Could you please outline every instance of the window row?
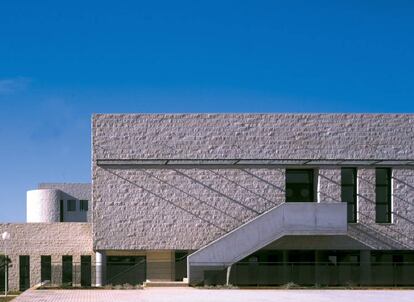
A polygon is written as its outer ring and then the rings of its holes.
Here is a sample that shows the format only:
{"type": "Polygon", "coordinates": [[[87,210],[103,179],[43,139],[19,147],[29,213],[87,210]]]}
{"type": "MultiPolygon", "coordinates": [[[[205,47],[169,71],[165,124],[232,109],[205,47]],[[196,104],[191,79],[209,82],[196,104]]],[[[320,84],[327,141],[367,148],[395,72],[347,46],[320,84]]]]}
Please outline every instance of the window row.
{"type": "MultiPolygon", "coordinates": [[[[73,263],[72,256],[62,256],[62,260],[61,263],[52,263],[50,255],[41,255],[41,282],[47,282],[54,284],[72,285],[74,283],[87,287],[91,286],[92,267],[91,256],[81,256],[81,260],[80,263],[73,263]]],[[[24,291],[30,287],[30,256],[26,255],[21,255],[19,258],[19,287],[20,291],[24,291]]]]}
{"type": "MultiPolygon", "coordinates": [[[[315,187],[317,178],[315,175],[316,171],[313,169],[286,169],[286,202],[314,202],[316,199],[315,192],[317,191],[315,187]]],[[[376,223],[392,223],[392,173],[390,168],[376,168],[375,195],[376,223]]],[[[357,222],[358,195],[357,168],[341,168],[341,200],[347,203],[347,208],[348,222],[357,222]]]]}
{"type": "MultiPolygon", "coordinates": [[[[77,200],[66,200],[66,211],[71,212],[77,211],[77,200]]],[[[79,200],[79,211],[83,212],[88,211],[88,200],[79,200]]],[[[65,201],[61,200],[61,208],[63,209],[64,202],[65,201]]]]}

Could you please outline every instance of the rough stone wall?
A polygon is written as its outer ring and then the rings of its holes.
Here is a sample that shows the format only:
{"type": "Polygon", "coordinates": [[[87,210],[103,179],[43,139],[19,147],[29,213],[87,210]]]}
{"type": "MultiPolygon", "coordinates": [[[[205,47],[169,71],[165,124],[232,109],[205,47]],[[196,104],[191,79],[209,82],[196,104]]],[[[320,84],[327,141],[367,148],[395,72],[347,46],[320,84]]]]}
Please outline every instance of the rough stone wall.
{"type": "Polygon", "coordinates": [[[285,194],[284,183],[285,174],[283,169],[216,170],[204,169],[164,170],[97,169],[94,181],[95,190],[94,225],[94,249],[196,249],[265,211],[283,202],[285,194]],[[100,202],[100,206],[95,206],[100,202]]]}
{"type": "MultiPolygon", "coordinates": [[[[97,167],[96,159],[221,159],[228,158],[261,159],[277,158],[288,159],[303,158],[314,159],[414,159],[414,115],[391,114],[387,115],[367,114],[155,114],[122,115],[94,115],[93,120],[93,175],[94,223],[93,227],[94,245],[95,249],[197,249],[262,212],[285,201],[285,169],[177,169],[151,170],[97,167]]],[[[388,248],[414,248],[414,243],[408,239],[414,228],[408,221],[414,221],[412,207],[402,207],[398,197],[413,203],[413,170],[394,170],[401,180],[394,188],[394,209],[405,216],[395,220],[393,225],[377,225],[373,220],[372,203],[375,199],[375,170],[363,168],[358,170],[360,223],[349,226],[349,234],[372,248],[384,248],[384,241],[393,243],[388,248]],[[384,233],[380,240],[380,231],[384,233]]],[[[325,168],[319,170],[318,198],[320,202],[340,202],[340,168],[325,168]]]]}
{"type": "Polygon", "coordinates": [[[329,203],[336,202],[341,202],[341,168],[319,168],[318,171],[318,201],[323,202],[329,203]]]}
{"type": "Polygon", "coordinates": [[[375,223],[375,169],[358,169],[358,183],[359,187],[358,198],[358,224],[349,224],[348,231],[350,236],[359,240],[374,249],[392,249],[396,250],[405,249],[414,249],[414,169],[393,168],[392,173],[392,202],[393,208],[392,223],[375,223]]]}
{"type": "Polygon", "coordinates": [[[386,158],[399,159],[414,158],[414,115],[409,114],[240,114],[98,114],[93,116],[93,159],[188,158],[192,159],[217,158],[293,158],[370,159],[386,158]]]}
{"type": "MultiPolygon", "coordinates": [[[[92,246],[92,241],[91,224],[83,223],[36,223],[14,224],[7,223],[5,224],[0,224],[0,234],[7,230],[12,237],[7,242],[7,254],[12,262],[9,271],[9,286],[11,290],[19,290],[19,255],[30,255],[30,286],[40,283],[40,268],[42,255],[50,255],[54,264],[62,264],[62,255],[73,255],[73,263],[80,263],[80,255],[90,255],[94,258],[92,246]]],[[[0,239],[0,251],[4,252],[4,241],[0,239]]],[[[53,275],[52,279],[60,280],[60,276],[53,275]]],[[[52,274],[60,274],[59,270],[53,271],[52,269],[52,274]]]]}

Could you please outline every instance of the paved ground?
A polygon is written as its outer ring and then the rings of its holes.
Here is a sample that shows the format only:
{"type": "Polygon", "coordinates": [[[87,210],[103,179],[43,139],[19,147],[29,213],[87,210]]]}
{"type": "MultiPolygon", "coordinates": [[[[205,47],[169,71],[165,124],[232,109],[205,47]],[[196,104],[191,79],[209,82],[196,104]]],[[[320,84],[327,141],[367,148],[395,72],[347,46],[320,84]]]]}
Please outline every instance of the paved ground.
{"type": "Polygon", "coordinates": [[[142,290],[41,290],[27,291],[12,301],[15,302],[113,302],[211,302],[273,302],[277,301],[284,302],[346,302],[414,302],[414,290],[239,290],[235,289],[231,290],[193,289],[195,288],[151,288],[142,290]]]}

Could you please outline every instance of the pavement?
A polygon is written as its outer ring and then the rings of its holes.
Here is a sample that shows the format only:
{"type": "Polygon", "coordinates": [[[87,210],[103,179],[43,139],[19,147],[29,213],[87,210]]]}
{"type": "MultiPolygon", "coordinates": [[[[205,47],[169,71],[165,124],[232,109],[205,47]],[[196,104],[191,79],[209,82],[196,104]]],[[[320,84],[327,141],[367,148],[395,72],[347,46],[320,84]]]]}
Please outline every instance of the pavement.
{"type": "Polygon", "coordinates": [[[401,302],[414,302],[414,290],[286,290],[264,289],[208,289],[186,288],[145,288],[147,289],[129,290],[106,290],[102,289],[90,290],[28,290],[12,301],[15,302],[127,302],[239,302],[274,302],[278,301],[285,302],[334,302],[392,302],[396,301],[401,302]]]}

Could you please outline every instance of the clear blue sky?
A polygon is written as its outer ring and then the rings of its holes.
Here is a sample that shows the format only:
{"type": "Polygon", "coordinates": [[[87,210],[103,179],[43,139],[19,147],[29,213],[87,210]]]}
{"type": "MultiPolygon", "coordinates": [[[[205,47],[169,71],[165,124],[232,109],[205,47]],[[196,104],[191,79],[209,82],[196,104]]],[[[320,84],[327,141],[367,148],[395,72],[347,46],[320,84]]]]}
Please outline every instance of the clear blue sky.
{"type": "Polygon", "coordinates": [[[90,182],[90,117],[92,112],[414,112],[414,1],[211,1],[35,1],[3,0],[0,5],[0,155],[2,163],[0,171],[0,221],[25,221],[25,190],[35,188],[38,182],[90,182]]]}

